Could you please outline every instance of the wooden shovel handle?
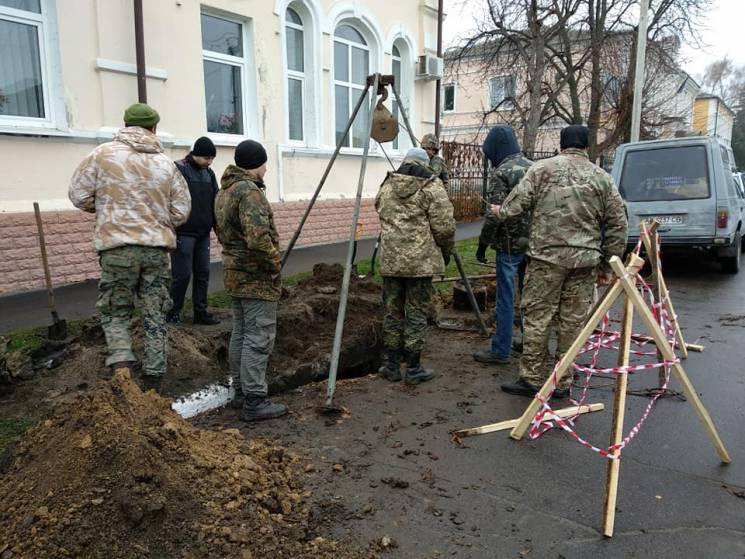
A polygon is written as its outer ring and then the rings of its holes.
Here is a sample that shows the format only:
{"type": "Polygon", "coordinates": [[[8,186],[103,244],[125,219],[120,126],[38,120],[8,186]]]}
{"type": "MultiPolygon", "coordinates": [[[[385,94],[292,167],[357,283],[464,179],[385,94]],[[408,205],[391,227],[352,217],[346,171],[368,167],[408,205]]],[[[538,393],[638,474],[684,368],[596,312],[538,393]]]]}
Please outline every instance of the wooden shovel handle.
{"type": "Polygon", "coordinates": [[[54,295],[49,268],[42,222],[39,205],[38,202],[33,202],[34,209],[39,238],[39,241],[43,266],[48,297],[49,306],[52,311],[55,311],[55,304],[54,295]]]}

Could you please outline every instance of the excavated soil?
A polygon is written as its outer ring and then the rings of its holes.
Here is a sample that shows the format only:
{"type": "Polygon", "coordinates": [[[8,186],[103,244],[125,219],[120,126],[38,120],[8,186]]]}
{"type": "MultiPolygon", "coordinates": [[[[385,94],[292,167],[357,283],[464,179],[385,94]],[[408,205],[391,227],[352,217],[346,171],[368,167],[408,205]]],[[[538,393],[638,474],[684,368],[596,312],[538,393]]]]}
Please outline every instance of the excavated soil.
{"type": "MultiPolygon", "coordinates": [[[[267,378],[271,393],[277,393],[327,376],[341,288],[343,269],[340,265],[317,264],[312,276],[285,290],[279,304],[277,334],[275,348],[270,360],[267,378]]],[[[103,333],[96,319],[92,319],[84,326],[81,336],[63,343],[49,343],[31,354],[9,355],[15,370],[0,376],[0,417],[41,417],[53,405],[72,402],[77,396],[90,390],[104,381],[106,349],[103,333]]],[[[231,326],[231,314],[229,310],[211,309],[223,322],[215,326],[199,326],[188,324],[169,328],[168,371],[163,384],[163,394],[173,397],[191,393],[213,382],[226,382],[228,374],[227,357],[231,326]]],[[[381,322],[380,285],[368,280],[353,278],[350,289],[340,363],[341,376],[352,376],[377,370],[381,352],[381,322]]],[[[143,343],[141,319],[134,319],[133,324],[133,343],[136,356],[141,356],[143,343]]],[[[6,366],[0,358],[0,374],[6,366]]]]}
{"type": "Polygon", "coordinates": [[[26,557],[35,559],[69,557],[104,558],[143,558],[162,557],[192,559],[207,557],[256,558],[370,558],[375,554],[320,537],[315,530],[308,493],[303,490],[304,470],[313,468],[283,448],[262,440],[245,440],[238,430],[204,431],[189,424],[170,409],[170,402],[151,392],[143,394],[126,373],[78,398],[73,406],[60,406],[48,419],[32,429],[0,459],[0,556],[4,559],[26,557]]]}

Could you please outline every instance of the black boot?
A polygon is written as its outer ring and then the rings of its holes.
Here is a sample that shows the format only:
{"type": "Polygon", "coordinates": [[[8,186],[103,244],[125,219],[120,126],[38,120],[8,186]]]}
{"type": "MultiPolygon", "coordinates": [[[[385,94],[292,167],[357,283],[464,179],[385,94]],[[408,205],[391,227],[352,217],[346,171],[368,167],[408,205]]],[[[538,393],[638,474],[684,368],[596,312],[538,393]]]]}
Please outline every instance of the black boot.
{"type": "Polygon", "coordinates": [[[414,385],[431,380],[434,376],[433,372],[422,367],[420,362],[421,352],[412,352],[407,350],[405,353],[407,369],[405,382],[410,385],[414,385]]]}
{"type": "Polygon", "coordinates": [[[195,313],[193,321],[194,325],[215,325],[220,324],[220,320],[210,313],[205,311],[200,313],[195,313]]]}
{"type": "Polygon", "coordinates": [[[267,397],[256,397],[250,396],[245,398],[240,417],[243,421],[249,422],[280,417],[288,413],[288,409],[284,404],[271,402],[267,397]]]}
{"type": "Polygon", "coordinates": [[[400,370],[401,354],[399,350],[386,349],[384,360],[382,365],[378,371],[386,380],[393,382],[401,381],[402,377],[400,370]]]}
{"type": "Polygon", "coordinates": [[[162,381],[162,375],[150,375],[144,374],[141,379],[141,383],[142,391],[146,392],[153,389],[156,393],[160,393],[162,381]]]}
{"type": "Polygon", "coordinates": [[[245,396],[239,383],[234,385],[235,391],[233,399],[231,400],[229,404],[232,409],[240,410],[243,406],[245,400],[245,396]]]}

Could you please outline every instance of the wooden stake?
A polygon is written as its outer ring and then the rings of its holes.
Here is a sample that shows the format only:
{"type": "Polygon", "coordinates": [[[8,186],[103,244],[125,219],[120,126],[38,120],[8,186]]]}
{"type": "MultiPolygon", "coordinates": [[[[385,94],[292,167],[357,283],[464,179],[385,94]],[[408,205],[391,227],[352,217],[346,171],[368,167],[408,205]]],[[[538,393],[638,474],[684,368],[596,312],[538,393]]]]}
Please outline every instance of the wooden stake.
{"type": "MultiPolygon", "coordinates": [[[[619,282],[626,294],[631,300],[636,310],[649,330],[664,358],[669,361],[674,361],[676,357],[665,335],[630,278],[624,276],[625,272],[621,260],[614,256],[610,261],[611,267],[620,278],[619,282]]],[[[680,364],[676,363],[672,367],[677,380],[681,383],[684,394],[698,416],[714,446],[722,462],[726,464],[731,462],[729,455],[708,412],[704,406],[690,380],[680,364]]]]}
{"type": "MultiPolygon", "coordinates": [[[[518,418],[478,427],[460,430],[452,433],[460,438],[490,433],[508,429],[514,427],[520,419],[518,418]]],[[[594,403],[580,406],[573,406],[553,411],[555,414],[562,418],[571,417],[579,414],[583,414],[600,411],[604,411],[604,403],[594,403]]]]}
{"type": "MultiPolygon", "coordinates": [[[[546,398],[555,387],[554,376],[557,382],[566,374],[589,337],[593,334],[595,327],[613,305],[623,289],[620,281],[616,281],[612,287],[606,291],[596,304],[594,310],[576,339],[565,354],[557,366],[555,375],[551,374],[546,382],[524,412],[511,432],[510,437],[516,440],[521,440],[541,405],[541,400],[546,398]]],[[[638,255],[633,254],[629,255],[629,263],[625,271],[621,265],[621,276],[627,273],[633,276],[637,274],[644,261],[638,255]]]]}
{"type": "MultiPolygon", "coordinates": [[[[612,537],[614,529],[615,515],[620,469],[620,459],[609,459],[608,466],[603,531],[604,537],[612,537]]],[[[619,445],[623,438],[623,431],[628,373],[621,373],[616,376],[616,382],[614,398],[613,422],[610,440],[610,446],[619,445]]],[[[619,367],[626,367],[629,363],[629,356],[633,323],[633,305],[627,296],[625,300],[621,334],[621,342],[619,347],[618,362],[619,367]]],[[[619,450],[614,453],[618,456],[619,450]]]]}

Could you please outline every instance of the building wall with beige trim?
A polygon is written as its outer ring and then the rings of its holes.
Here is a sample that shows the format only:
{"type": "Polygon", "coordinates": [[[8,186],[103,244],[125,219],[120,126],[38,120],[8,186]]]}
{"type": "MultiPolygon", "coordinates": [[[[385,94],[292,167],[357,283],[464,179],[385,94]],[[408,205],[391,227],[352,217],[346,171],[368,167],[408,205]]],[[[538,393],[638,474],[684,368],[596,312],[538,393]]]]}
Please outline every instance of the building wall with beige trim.
{"type": "MultiPolygon", "coordinates": [[[[386,3],[372,0],[206,0],[148,0],[143,3],[148,102],[161,113],[158,133],[169,157],[183,158],[196,137],[210,135],[219,151],[213,167],[218,176],[232,160],[233,147],[246,137],[262,141],[268,153],[267,195],[278,215],[283,242],[287,242],[335,147],[333,55],[334,28],[345,22],[357,27],[370,45],[370,72],[391,73],[394,40],[402,53],[403,83],[399,84],[417,138],[433,130],[435,81],[415,80],[415,62],[418,55],[436,53],[437,0],[401,0],[393,11],[386,3]],[[242,135],[208,134],[200,20],[203,12],[240,21],[246,32],[245,98],[246,128],[242,135]],[[289,3],[304,16],[307,91],[304,123],[309,132],[303,142],[288,141],[285,54],[285,13],[289,3]]],[[[28,261],[29,274],[9,276],[12,264],[25,254],[36,261],[34,233],[28,222],[33,200],[39,202],[53,230],[47,239],[53,247],[64,233],[78,235],[60,244],[76,248],[64,266],[79,266],[79,273],[54,273],[56,284],[97,277],[96,255],[86,248],[93,229],[87,217],[73,209],[67,198],[68,182],[78,162],[98,144],[109,140],[121,123],[124,108],[137,100],[132,0],[43,0],[48,102],[53,119],[44,126],[9,121],[0,114],[0,151],[6,172],[0,191],[0,230],[4,231],[0,252],[0,293],[41,286],[40,275],[28,261]]],[[[350,222],[361,161],[361,148],[344,148],[329,177],[302,243],[325,242],[347,237],[341,224],[350,222]]],[[[391,166],[379,146],[373,145],[363,189],[365,234],[375,234],[378,224],[370,201],[391,166]]],[[[402,132],[398,151],[390,143],[383,146],[395,164],[411,144],[402,132]]]]}

